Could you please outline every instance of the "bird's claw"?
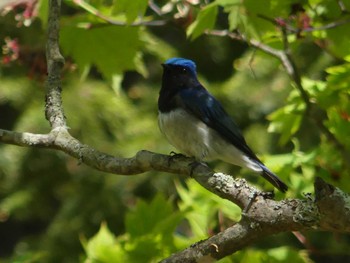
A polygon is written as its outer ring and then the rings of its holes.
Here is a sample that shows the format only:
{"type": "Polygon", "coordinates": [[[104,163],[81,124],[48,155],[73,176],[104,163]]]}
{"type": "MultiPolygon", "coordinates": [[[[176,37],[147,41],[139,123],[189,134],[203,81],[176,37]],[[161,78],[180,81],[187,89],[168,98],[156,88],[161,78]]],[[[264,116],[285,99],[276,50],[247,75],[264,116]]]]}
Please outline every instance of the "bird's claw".
{"type": "Polygon", "coordinates": [[[191,168],[190,171],[190,177],[193,177],[193,173],[196,168],[201,165],[209,166],[204,162],[202,162],[195,160],[189,164],[190,168],[191,168]]]}
{"type": "Polygon", "coordinates": [[[177,153],[173,151],[172,152],[171,150],[170,155],[168,158],[168,166],[170,166],[170,163],[176,159],[181,158],[186,156],[180,153],[177,153]]]}
{"type": "Polygon", "coordinates": [[[186,156],[180,153],[177,153],[173,151],[171,151],[169,155],[171,156],[169,157],[176,158],[184,157],[186,156]]]}
{"type": "Polygon", "coordinates": [[[245,207],[242,212],[242,215],[246,215],[247,214],[249,210],[256,198],[259,194],[257,191],[253,191],[249,196],[249,201],[247,205],[245,207]]]}
{"type": "Polygon", "coordinates": [[[274,191],[270,191],[266,192],[262,192],[258,194],[263,197],[265,199],[274,199],[275,195],[274,191]]]}
{"type": "Polygon", "coordinates": [[[242,214],[243,215],[247,215],[248,212],[254,202],[256,198],[256,197],[261,196],[265,199],[273,199],[274,197],[275,196],[273,191],[266,192],[254,191],[250,194],[249,199],[249,201],[246,207],[243,209],[242,214]]]}

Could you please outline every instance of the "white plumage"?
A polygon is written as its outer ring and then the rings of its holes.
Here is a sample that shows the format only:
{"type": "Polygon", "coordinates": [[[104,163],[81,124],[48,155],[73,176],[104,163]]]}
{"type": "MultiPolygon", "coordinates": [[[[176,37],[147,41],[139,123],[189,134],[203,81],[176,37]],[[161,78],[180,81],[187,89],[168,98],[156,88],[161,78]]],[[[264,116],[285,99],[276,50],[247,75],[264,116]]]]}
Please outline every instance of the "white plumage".
{"type": "Polygon", "coordinates": [[[178,109],[163,113],[159,112],[158,119],[160,129],[172,145],[182,153],[190,157],[194,157],[199,161],[206,161],[218,159],[238,166],[245,167],[257,172],[262,172],[262,168],[253,160],[252,160],[241,151],[225,140],[213,129],[209,127],[202,121],[182,109],[178,109]]]}

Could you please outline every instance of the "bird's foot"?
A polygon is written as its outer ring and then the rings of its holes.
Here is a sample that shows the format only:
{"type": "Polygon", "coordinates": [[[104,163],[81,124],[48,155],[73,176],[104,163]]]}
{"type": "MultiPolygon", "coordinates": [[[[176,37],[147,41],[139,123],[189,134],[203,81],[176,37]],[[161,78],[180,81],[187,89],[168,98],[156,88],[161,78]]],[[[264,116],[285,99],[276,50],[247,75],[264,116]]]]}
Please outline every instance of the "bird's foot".
{"type": "Polygon", "coordinates": [[[254,191],[249,195],[249,201],[246,207],[243,209],[242,214],[243,215],[247,215],[248,212],[252,205],[256,199],[256,197],[261,196],[265,199],[273,199],[274,197],[275,196],[273,191],[268,192],[254,191]]]}
{"type": "Polygon", "coordinates": [[[248,204],[246,205],[242,212],[242,215],[247,215],[248,212],[256,198],[259,194],[257,191],[254,191],[250,193],[249,198],[248,204]]]}
{"type": "Polygon", "coordinates": [[[177,153],[173,151],[172,152],[171,150],[170,155],[168,158],[168,166],[170,166],[170,163],[175,160],[181,158],[186,157],[186,156],[180,153],[177,153]]]}
{"type": "Polygon", "coordinates": [[[190,177],[193,177],[193,173],[196,168],[201,165],[208,166],[207,163],[195,160],[189,164],[190,169],[191,167],[190,172],[190,177]]]}
{"type": "Polygon", "coordinates": [[[169,155],[171,156],[169,157],[176,158],[184,157],[186,156],[180,153],[177,153],[173,151],[171,151],[169,155]]]}
{"type": "Polygon", "coordinates": [[[265,192],[260,192],[259,195],[261,196],[265,199],[274,199],[275,195],[274,191],[269,191],[265,192]]]}

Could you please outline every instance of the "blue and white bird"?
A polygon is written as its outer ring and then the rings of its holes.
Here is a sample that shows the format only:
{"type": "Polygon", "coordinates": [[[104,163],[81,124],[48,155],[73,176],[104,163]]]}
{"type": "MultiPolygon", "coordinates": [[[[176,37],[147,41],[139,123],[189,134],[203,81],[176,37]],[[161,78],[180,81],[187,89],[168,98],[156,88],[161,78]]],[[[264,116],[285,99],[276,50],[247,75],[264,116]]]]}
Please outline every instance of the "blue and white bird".
{"type": "Polygon", "coordinates": [[[159,96],[158,103],[159,114],[158,119],[160,129],[170,143],[182,153],[190,157],[194,157],[198,162],[218,159],[228,163],[248,168],[259,173],[273,185],[284,193],[289,188],[272,172],[264,165],[249,147],[235,122],[229,116],[218,100],[213,97],[201,84],[197,79],[196,66],[194,62],[190,60],[182,58],[170,58],[162,65],[164,70],[162,80],[162,84],[159,96]]]}

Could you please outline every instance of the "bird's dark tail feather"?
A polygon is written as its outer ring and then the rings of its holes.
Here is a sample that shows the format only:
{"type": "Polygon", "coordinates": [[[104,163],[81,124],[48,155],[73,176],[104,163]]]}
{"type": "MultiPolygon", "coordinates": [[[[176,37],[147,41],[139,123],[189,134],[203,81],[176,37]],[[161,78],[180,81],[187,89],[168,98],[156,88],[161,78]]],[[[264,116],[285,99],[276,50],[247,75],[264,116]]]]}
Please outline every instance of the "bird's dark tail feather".
{"type": "Polygon", "coordinates": [[[285,192],[288,190],[288,186],[279,179],[279,177],[272,172],[266,167],[264,165],[260,165],[263,170],[262,174],[261,175],[273,185],[277,188],[282,192],[284,193],[285,192]]]}

